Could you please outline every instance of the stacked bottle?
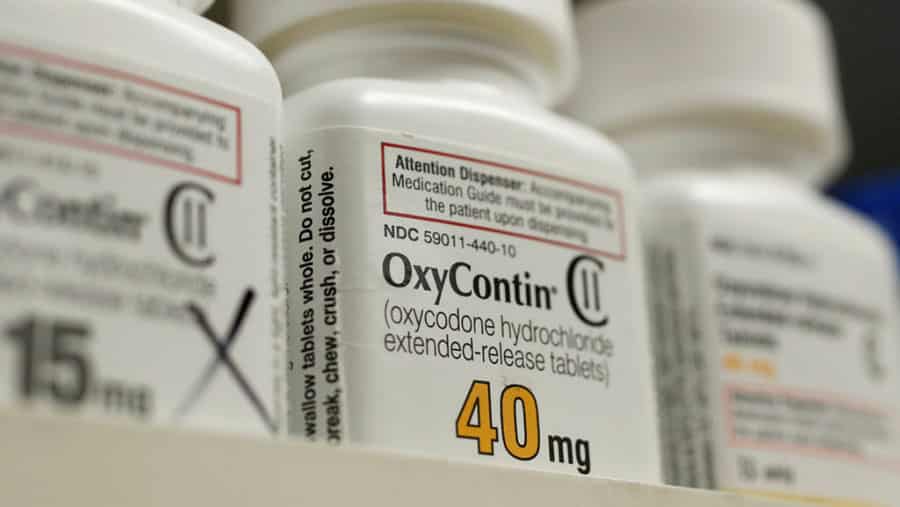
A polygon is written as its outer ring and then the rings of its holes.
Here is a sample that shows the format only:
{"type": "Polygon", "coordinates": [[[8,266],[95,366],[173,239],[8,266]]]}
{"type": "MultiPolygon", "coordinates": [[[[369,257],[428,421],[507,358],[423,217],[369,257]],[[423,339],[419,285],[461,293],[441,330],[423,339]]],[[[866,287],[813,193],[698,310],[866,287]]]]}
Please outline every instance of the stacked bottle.
{"type": "Polygon", "coordinates": [[[899,497],[895,475],[898,458],[898,357],[894,259],[888,241],[866,221],[820,195],[814,187],[826,182],[845,159],[847,146],[828,28],[822,15],[805,0],[633,0],[628,2],[584,3],[577,14],[585,64],[585,80],[565,110],[610,135],[634,159],[643,188],[643,235],[648,251],[649,303],[652,315],[666,480],[673,484],[729,490],[830,505],[889,505],[899,497]]]}
{"type": "Polygon", "coordinates": [[[297,2],[235,1],[232,9],[238,30],[260,46],[272,60],[287,93],[285,197],[289,305],[288,374],[289,432],[313,441],[369,446],[454,458],[653,482],[658,480],[657,430],[644,305],[641,249],[638,241],[634,179],[622,153],[604,138],[546,110],[569,91],[577,70],[569,4],[563,1],[473,0],[459,1],[334,0],[297,2]]]}
{"type": "Polygon", "coordinates": [[[211,1],[121,0],[13,0],[5,3],[0,22],[0,320],[0,399],[81,414],[262,434],[278,431],[281,408],[283,306],[280,250],[280,153],[281,90],[273,69],[257,49],[233,33],[198,16],[211,1]]]}

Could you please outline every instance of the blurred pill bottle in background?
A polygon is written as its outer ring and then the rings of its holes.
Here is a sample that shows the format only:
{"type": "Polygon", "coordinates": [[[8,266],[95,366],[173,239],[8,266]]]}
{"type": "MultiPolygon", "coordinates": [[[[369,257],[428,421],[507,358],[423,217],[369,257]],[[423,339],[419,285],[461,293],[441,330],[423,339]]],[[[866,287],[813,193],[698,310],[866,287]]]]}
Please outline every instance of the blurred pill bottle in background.
{"type": "Polygon", "coordinates": [[[847,144],[828,27],[822,15],[809,2],[792,0],[636,0],[579,3],[575,19],[583,56],[583,81],[563,110],[609,135],[634,161],[642,187],[642,231],[647,251],[648,285],[660,405],[664,476],[668,483],[834,505],[890,505],[899,497],[895,475],[900,456],[897,427],[898,363],[894,260],[890,243],[869,222],[820,195],[817,190],[845,160],[847,144]]]}
{"type": "Polygon", "coordinates": [[[599,135],[549,111],[575,82],[577,60],[569,2],[502,0],[418,1],[400,0],[236,1],[231,4],[234,27],[268,53],[287,93],[285,195],[289,315],[288,374],[290,432],[311,441],[365,446],[568,473],[659,482],[658,443],[633,175],[621,151],[599,135]]]}
{"type": "Polygon", "coordinates": [[[273,68],[256,48],[235,34],[199,16],[211,1],[119,0],[12,0],[5,2],[0,22],[0,332],[0,402],[92,416],[266,435],[278,430],[281,408],[279,348],[283,343],[279,192],[281,90],[273,68]]]}

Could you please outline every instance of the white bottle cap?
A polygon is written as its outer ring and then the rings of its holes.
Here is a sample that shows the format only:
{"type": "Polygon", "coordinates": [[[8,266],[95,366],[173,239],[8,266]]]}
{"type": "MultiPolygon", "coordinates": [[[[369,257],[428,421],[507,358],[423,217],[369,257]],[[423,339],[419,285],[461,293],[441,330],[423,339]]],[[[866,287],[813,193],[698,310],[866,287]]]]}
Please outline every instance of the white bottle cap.
{"type": "Polygon", "coordinates": [[[616,141],[652,129],[660,123],[717,123],[752,131],[775,129],[781,141],[802,152],[806,163],[799,177],[818,184],[828,180],[848,157],[848,143],[829,29],[824,16],[806,0],[622,0],[613,2],[585,2],[576,8],[576,30],[582,50],[582,81],[564,109],[570,115],[611,135],[616,141]]]}
{"type": "MultiPolygon", "coordinates": [[[[232,23],[235,30],[259,46],[270,55],[287,45],[298,44],[324,32],[338,31],[351,26],[428,21],[461,33],[489,34],[491,38],[516,51],[528,53],[532,59],[539,63],[546,80],[547,89],[543,98],[548,103],[557,103],[572,89],[577,73],[577,58],[569,0],[232,0],[231,9],[232,23]]],[[[359,44],[366,44],[366,39],[360,39],[359,44]]]]}

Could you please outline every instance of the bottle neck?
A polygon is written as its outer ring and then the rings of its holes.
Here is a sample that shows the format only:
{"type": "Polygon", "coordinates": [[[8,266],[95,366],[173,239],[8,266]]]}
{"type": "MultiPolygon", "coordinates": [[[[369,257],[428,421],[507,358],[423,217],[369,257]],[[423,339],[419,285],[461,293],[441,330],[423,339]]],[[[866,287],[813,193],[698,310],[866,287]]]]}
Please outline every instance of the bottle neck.
{"type": "Polygon", "coordinates": [[[652,128],[638,128],[607,132],[627,152],[641,179],[648,179],[676,172],[687,171],[695,173],[726,174],[738,177],[773,176],[792,179],[798,183],[811,186],[825,186],[830,173],[817,156],[813,138],[804,139],[801,131],[792,132],[787,129],[751,128],[745,125],[673,123],[652,128]]]}
{"type": "Polygon", "coordinates": [[[302,30],[302,26],[282,34],[263,45],[278,72],[287,96],[324,82],[349,78],[369,78],[445,84],[465,93],[481,94],[491,98],[513,98],[548,106],[552,96],[551,85],[545,77],[546,71],[527,51],[518,51],[513,47],[505,47],[498,41],[479,33],[467,33],[453,26],[443,26],[438,22],[404,23],[354,26],[328,30],[302,30]]]}

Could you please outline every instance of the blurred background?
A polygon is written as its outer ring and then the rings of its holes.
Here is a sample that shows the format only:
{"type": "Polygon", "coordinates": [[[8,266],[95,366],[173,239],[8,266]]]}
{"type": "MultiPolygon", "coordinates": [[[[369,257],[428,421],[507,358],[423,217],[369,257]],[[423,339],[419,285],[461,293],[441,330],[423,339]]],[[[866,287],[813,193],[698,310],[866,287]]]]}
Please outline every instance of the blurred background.
{"type": "Polygon", "coordinates": [[[868,216],[889,235],[900,254],[900,67],[900,37],[895,33],[900,20],[900,3],[895,0],[815,0],[829,17],[835,37],[844,102],[852,139],[853,150],[846,170],[830,189],[831,195],[868,216]]]}
{"type": "Polygon", "coordinates": [[[868,0],[858,1],[836,0],[816,0],[830,17],[835,32],[845,103],[852,132],[854,148],[853,158],[842,180],[846,183],[853,179],[877,175],[900,176],[900,36],[896,31],[900,18],[900,3],[895,0],[868,0]]]}

